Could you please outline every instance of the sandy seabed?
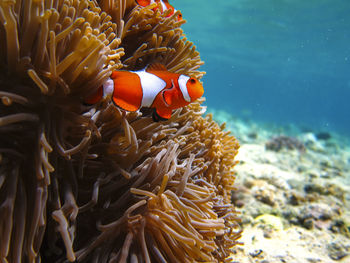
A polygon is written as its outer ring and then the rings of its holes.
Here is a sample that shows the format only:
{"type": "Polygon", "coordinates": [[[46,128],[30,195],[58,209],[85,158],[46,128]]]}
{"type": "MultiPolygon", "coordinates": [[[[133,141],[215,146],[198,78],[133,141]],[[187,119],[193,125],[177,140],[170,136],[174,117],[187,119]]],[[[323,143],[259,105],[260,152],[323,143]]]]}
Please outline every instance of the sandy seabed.
{"type": "Polygon", "coordinates": [[[236,175],[236,190],[233,195],[233,201],[241,214],[243,231],[241,241],[244,245],[236,247],[229,262],[245,262],[274,263],[280,262],[297,263],[315,263],[350,262],[350,139],[330,132],[314,131],[292,125],[281,127],[267,124],[263,125],[247,120],[240,120],[223,111],[210,111],[219,123],[226,122],[226,127],[240,141],[241,147],[236,158],[240,163],[235,167],[236,175]]]}

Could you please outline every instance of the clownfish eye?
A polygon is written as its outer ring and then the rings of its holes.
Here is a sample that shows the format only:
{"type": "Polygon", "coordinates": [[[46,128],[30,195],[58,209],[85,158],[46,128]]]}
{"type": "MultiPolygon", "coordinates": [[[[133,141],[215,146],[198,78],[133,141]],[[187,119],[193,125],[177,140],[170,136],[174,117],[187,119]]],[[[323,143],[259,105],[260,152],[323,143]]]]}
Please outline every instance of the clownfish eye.
{"type": "Polygon", "coordinates": [[[190,78],[190,82],[191,84],[195,84],[196,82],[197,81],[193,78],[190,78]]]}

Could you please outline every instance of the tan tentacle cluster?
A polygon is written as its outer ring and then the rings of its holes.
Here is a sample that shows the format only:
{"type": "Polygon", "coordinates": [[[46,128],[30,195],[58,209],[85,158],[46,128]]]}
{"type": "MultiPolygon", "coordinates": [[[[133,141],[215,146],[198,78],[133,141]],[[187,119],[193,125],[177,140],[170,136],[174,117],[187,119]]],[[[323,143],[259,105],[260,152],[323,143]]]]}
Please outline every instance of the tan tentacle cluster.
{"type": "Polygon", "coordinates": [[[238,142],[213,121],[210,116],[203,118],[204,108],[200,106],[201,101],[175,112],[171,120],[155,124],[149,116],[141,118],[135,113],[124,113],[111,105],[104,109],[93,113],[96,117],[96,124],[101,134],[102,141],[92,147],[90,153],[99,157],[86,163],[84,178],[78,181],[82,191],[81,198],[85,200],[81,213],[90,216],[84,216],[83,232],[91,231],[90,240],[85,240],[77,235],[76,242],[78,260],[85,260],[93,254],[98,262],[107,262],[112,258],[118,262],[128,262],[133,258],[141,262],[223,262],[240,236],[236,212],[230,201],[230,192],[233,188],[234,179],[232,168],[235,164],[234,157],[237,153],[238,142]],[[85,227],[96,224],[95,217],[99,219],[96,229],[85,227]],[[113,169],[108,163],[118,164],[113,169]]]}

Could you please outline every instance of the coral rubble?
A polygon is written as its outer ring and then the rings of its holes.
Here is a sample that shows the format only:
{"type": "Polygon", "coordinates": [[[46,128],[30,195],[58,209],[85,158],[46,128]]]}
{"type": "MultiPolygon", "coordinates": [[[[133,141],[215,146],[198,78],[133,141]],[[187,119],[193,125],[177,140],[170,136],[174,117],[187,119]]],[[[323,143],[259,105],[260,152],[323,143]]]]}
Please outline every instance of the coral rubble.
{"type": "Polygon", "coordinates": [[[194,46],[183,35],[176,13],[168,18],[166,13],[154,12],[151,5],[143,8],[128,0],[110,1],[68,0],[0,1],[0,135],[0,260],[6,262],[61,262],[65,261],[92,262],[224,262],[240,235],[236,211],[230,202],[234,179],[232,168],[236,164],[234,160],[238,147],[238,142],[213,121],[210,115],[203,117],[204,109],[200,100],[175,112],[168,122],[154,123],[148,112],[124,112],[106,100],[91,107],[82,106],[83,98],[94,92],[115,69],[136,70],[152,62],[161,62],[171,71],[200,78],[204,73],[197,70],[202,63],[194,46]]]}

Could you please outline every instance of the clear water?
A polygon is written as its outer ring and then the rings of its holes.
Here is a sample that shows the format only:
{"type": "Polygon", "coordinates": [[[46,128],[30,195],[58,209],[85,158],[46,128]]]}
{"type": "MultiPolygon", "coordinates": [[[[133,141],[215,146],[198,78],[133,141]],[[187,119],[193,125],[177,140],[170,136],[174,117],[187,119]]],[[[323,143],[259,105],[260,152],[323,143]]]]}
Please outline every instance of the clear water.
{"type": "Polygon", "coordinates": [[[253,120],[285,124],[291,123],[302,124],[312,129],[335,131],[350,135],[350,0],[206,0],[172,0],[171,3],[182,12],[187,22],[183,27],[188,38],[195,43],[206,64],[201,68],[208,73],[203,79],[207,106],[228,111],[238,117],[247,117],[253,120]]]}

